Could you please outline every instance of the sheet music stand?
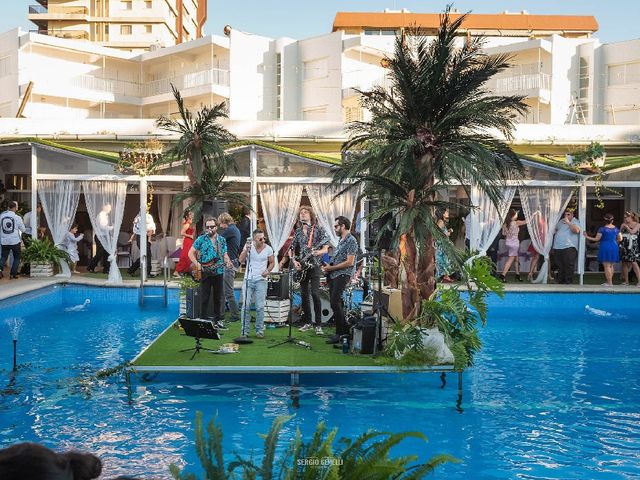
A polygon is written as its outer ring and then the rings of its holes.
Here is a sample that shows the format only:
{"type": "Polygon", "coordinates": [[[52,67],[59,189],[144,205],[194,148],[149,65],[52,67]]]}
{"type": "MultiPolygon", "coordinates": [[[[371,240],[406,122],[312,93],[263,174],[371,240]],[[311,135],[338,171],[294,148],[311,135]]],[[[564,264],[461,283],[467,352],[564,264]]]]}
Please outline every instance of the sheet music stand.
{"type": "Polygon", "coordinates": [[[201,343],[201,339],[206,339],[219,340],[220,336],[212,321],[200,319],[189,319],[181,316],[178,320],[184,331],[186,336],[193,337],[195,340],[195,346],[192,348],[180,350],[182,352],[192,351],[194,352],[190,359],[191,360],[202,350],[211,352],[215,352],[215,350],[203,347],[201,343]]]}

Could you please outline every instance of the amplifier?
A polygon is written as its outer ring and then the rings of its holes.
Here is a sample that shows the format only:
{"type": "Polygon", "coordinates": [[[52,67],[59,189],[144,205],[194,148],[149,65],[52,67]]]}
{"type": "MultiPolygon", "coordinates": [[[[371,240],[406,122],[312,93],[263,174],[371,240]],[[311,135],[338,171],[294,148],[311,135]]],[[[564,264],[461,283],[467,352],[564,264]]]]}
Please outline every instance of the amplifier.
{"type": "Polygon", "coordinates": [[[267,282],[267,298],[272,299],[277,299],[284,300],[289,298],[289,278],[287,273],[273,273],[268,276],[267,282]]]}

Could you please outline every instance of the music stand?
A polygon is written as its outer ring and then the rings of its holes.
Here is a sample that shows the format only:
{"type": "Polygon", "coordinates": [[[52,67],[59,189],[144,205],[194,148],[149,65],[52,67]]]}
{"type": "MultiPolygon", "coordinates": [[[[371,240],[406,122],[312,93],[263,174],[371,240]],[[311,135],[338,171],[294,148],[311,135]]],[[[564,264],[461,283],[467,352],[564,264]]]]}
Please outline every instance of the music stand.
{"type": "Polygon", "coordinates": [[[288,273],[289,309],[287,319],[289,329],[287,338],[280,342],[270,346],[267,348],[273,348],[287,343],[291,343],[302,347],[311,349],[311,346],[307,342],[301,343],[301,341],[292,336],[293,310],[293,274],[294,270],[292,261],[289,266],[288,273]]]}
{"type": "Polygon", "coordinates": [[[203,350],[211,352],[215,352],[215,350],[206,348],[202,346],[201,341],[202,338],[206,339],[219,340],[220,336],[212,321],[200,319],[189,319],[181,316],[178,320],[184,331],[186,336],[193,337],[195,340],[195,346],[192,348],[180,350],[182,352],[192,351],[194,352],[190,359],[192,361],[196,354],[203,350]]]}

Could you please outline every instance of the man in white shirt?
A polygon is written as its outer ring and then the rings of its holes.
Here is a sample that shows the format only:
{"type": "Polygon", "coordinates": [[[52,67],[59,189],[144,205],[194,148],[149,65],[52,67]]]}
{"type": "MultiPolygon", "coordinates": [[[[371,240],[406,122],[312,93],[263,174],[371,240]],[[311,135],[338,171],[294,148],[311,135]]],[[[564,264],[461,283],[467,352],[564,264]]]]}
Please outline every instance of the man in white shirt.
{"type": "Polygon", "coordinates": [[[254,241],[248,240],[244,248],[238,257],[241,264],[247,259],[245,300],[242,307],[242,336],[249,336],[251,319],[249,309],[255,294],[256,317],[255,328],[257,338],[264,338],[264,307],[267,290],[267,278],[274,267],[275,263],[274,254],[272,247],[266,244],[264,232],[259,229],[255,229],[252,235],[254,241]]]}
{"type": "MultiPolygon", "coordinates": [[[[147,276],[149,276],[151,272],[151,236],[155,234],[156,226],[153,218],[150,213],[146,213],[146,230],[147,234],[146,239],[147,248],[146,249],[146,256],[147,276]]],[[[141,229],[140,214],[138,214],[133,221],[133,234],[130,240],[131,243],[134,235],[136,238],[136,242],[139,249],[141,244],[140,237],[141,239],[141,229]]],[[[129,267],[128,271],[129,275],[134,276],[136,272],[140,267],[140,257],[129,267]]]]}
{"type": "Polygon", "coordinates": [[[108,203],[103,206],[102,211],[98,214],[95,229],[95,233],[96,253],[89,263],[87,271],[94,273],[95,272],[95,268],[100,261],[102,261],[103,269],[103,273],[108,274],[110,266],[108,259],[109,255],[99,239],[98,235],[106,236],[114,227],[110,224],[109,215],[112,209],[112,205],[108,203]]]}
{"type": "Polygon", "coordinates": [[[33,210],[28,212],[24,216],[23,221],[26,229],[24,233],[34,238],[40,237],[36,234],[38,234],[40,229],[40,218],[42,211],[42,206],[40,202],[37,203],[35,214],[36,216],[36,229],[35,234],[32,230],[31,225],[31,219],[34,213],[33,210]]]}
{"type": "Polygon", "coordinates": [[[0,243],[1,247],[0,268],[0,278],[3,278],[3,271],[10,252],[13,252],[13,260],[10,273],[10,278],[14,279],[18,278],[18,268],[20,261],[20,252],[21,235],[26,229],[21,217],[16,214],[18,203],[12,200],[8,205],[8,210],[0,214],[0,243]]]}

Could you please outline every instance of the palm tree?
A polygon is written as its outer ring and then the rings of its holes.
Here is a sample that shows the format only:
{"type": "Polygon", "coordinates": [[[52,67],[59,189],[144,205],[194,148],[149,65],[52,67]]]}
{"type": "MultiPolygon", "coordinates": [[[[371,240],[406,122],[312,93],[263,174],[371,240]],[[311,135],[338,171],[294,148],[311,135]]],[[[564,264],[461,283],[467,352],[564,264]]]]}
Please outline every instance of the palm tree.
{"type": "Polygon", "coordinates": [[[182,97],[177,88],[172,83],[171,87],[180,113],[180,119],[173,119],[162,116],[156,120],[156,124],[159,128],[180,134],[178,142],[165,154],[168,159],[188,160],[188,175],[192,184],[200,184],[207,165],[216,168],[221,167],[225,170],[232,165],[232,159],[224,152],[231,142],[236,141],[236,137],[225,128],[218,123],[220,119],[228,117],[225,103],[222,102],[211,107],[204,107],[195,114],[186,108],[182,97]]]}
{"type": "Polygon", "coordinates": [[[448,7],[442,16],[437,37],[431,40],[421,35],[417,28],[396,39],[394,57],[386,59],[390,88],[376,87],[362,94],[362,105],[371,113],[370,121],[352,123],[348,127],[350,138],[343,146],[343,163],[333,176],[336,183],[352,182],[348,188],[363,188],[364,195],[381,203],[369,220],[390,217],[386,225],[394,230],[393,243],[395,247],[402,243],[402,262],[406,275],[406,281],[402,288],[404,320],[412,320],[419,312],[421,301],[429,298],[435,287],[435,240],[444,244],[456,264],[462,259],[436,224],[434,216],[435,209],[456,206],[446,200],[439,200],[437,194],[454,181],[468,186],[472,181],[496,203],[501,199],[500,187],[508,180],[522,178],[523,168],[518,158],[506,143],[493,137],[490,132],[497,131],[510,138],[516,116],[527,111],[522,97],[491,95],[486,88],[487,80],[509,67],[509,58],[504,55],[490,56],[482,52],[483,40],[479,38],[467,38],[465,42],[458,30],[467,15],[451,20],[448,7]]]}

